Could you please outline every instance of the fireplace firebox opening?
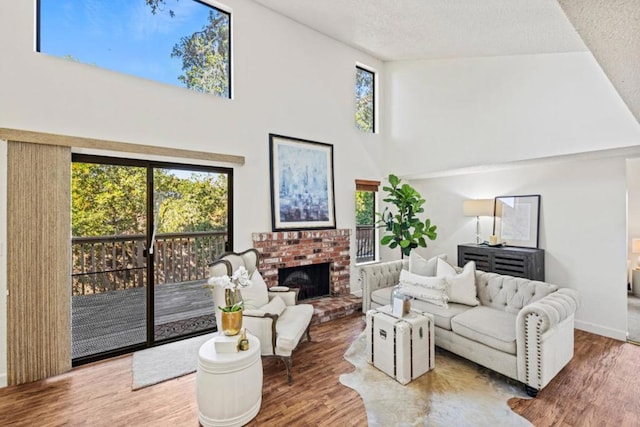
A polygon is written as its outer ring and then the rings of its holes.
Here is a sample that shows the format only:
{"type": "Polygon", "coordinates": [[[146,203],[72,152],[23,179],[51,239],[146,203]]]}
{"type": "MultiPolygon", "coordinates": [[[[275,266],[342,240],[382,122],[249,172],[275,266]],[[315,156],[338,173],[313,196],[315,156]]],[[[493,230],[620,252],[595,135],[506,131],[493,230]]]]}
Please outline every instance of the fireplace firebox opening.
{"type": "Polygon", "coordinates": [[[278,284],[281,286],[286,286],[299,289],[298,300],[304,300],[322,297],[330,295],[330,263],[326,263],[312,264],[308,265],[282,268],[278,269],[278,284]]]}

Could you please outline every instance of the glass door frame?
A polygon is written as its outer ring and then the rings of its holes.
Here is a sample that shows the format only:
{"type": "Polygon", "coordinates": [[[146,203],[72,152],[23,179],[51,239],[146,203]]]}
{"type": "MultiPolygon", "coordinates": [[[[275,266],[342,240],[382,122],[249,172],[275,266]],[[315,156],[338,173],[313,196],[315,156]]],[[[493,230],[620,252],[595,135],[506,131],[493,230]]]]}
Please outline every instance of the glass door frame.
{"type": "Polygon", "coordinates": [[[144,254],[146,265],[147,281],[145,285],[146,299],[146,342],[97,353],[89,356],[80,357],[72,360],[72,365],[76,366],[120,355],[166,343],[181,340],[186,338],[210,333],[213,329],[205,329],[195,332],[165,339],[156,340],[154,328],[155,324],[155,282],[154,259],[155,251],[148,251],[152,243],[153,228],[155,223],[154,201],[154,169],[174,169],[187,171],[226,174],[227,178],[227,239],[225,243],[225,252],[233,249],[233,232],[234,228],[233,217],[233,168],[214,166],[196,165],[184,163],[165,162],[78,153],[72,153],[72,163],[87,163],[146,168],[146,233],[144,254]]]}

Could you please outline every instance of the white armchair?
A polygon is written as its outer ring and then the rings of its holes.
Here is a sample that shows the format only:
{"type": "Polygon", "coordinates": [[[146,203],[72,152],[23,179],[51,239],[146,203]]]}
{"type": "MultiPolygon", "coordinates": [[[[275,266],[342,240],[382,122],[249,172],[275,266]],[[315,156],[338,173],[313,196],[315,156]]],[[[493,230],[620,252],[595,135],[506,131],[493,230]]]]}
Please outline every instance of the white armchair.
{"type": "MultiPolygon", "coordinates": [[[[303,335],[307,335],[307,340],[311,341],[309,329],[313,312],[313,306],[309,304],[297,304],[297,290],[291,290],[285,287],[273,287],[268,289],[258,270],[259,252],[255,249],[250,249],[240,253],[229,252],[224,254],[211,264],[209,273],[211,277],[226,275],[231,276],[242,264],[248,271],[252,285],[241,289],[242,298],[244,302],[243,325],[248,331],[259,339],[261,344],[261,356],[266,357],[276,357],[281,359],[286,366],[288,382],[292,382],[292,353],[299,343],[303,335]]],[[[217,330],[221,330],[219,305],[223,305],[224,297],[224,289],[216,284],[213,291],[216,314],[217,330]]]]}

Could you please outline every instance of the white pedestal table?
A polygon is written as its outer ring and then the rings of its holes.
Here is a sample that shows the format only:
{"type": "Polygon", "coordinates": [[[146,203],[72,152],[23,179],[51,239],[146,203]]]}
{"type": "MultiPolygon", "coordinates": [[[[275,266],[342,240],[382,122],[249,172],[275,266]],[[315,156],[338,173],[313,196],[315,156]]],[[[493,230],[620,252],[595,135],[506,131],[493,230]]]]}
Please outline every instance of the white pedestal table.
{"type": "Polygon", "coordinates": [[[199,421],[204,427],[239,426],[246,424],[256,416],[260,409],[262,397],[263,374],[260,353],[260,342],[254,335],[246,334],[249,341],[249,350],[230,353],[217,353],[215,348],[214,339],[208,340],[199,348],[196,382],[199,421]]]}

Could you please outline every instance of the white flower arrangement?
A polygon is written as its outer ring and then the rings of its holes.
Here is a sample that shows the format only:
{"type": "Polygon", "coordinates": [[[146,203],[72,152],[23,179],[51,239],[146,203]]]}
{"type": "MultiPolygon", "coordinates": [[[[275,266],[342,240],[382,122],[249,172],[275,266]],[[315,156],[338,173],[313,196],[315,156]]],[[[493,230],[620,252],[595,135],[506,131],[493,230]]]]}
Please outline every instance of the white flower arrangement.
{"type": "Polygon", "coordinates": [[[231,277],[227,275],[212,277],[208,280],[208,284],[212,286],[218,285],[226,289],[231,289],[236,290],[243,287],[248,287],[252,284],[249,278],[248,270],[243,266],[239,266],[237,270],[233,274],[231,277]]]}
{"type": "Polygon", "coordinates": [[[242,288],[251,286],[252,284],[249,278],[248,270],[243,266],[239,266],[237,270],[233,273],[231,277],[227,275],[212,277],[207,282],[210,287],[219,286],[225,289],[225,299],[226,301],[227,295],[234,294],[232,306],[228,304],[224,307],[218,306],[224,312],[232,312],[241,310],[243,305],[243,301],[235,302],[235,292],[242,288]]]}

